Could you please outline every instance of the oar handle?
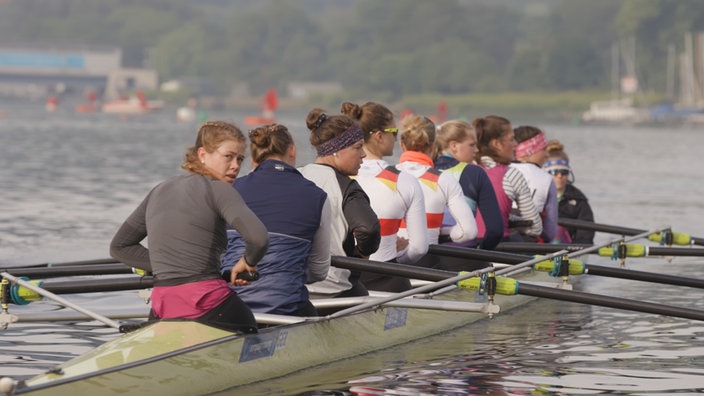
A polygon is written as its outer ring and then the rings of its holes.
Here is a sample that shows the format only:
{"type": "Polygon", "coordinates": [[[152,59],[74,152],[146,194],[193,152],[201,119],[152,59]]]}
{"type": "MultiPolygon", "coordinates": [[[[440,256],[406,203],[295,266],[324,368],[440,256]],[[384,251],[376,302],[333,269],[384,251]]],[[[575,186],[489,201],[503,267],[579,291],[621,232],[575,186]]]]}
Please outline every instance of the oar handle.
{"type": "MultiPolygon", "coordinates": [[[[256,271],[244,271],[238,274],[236,278],[250,282],[254,282],[260,278],[259,272],[255,270],[256,271]]],[[[229,283],[231,279],[231,270],[226,270],[221,275],[224,280],[229,283]]]]}

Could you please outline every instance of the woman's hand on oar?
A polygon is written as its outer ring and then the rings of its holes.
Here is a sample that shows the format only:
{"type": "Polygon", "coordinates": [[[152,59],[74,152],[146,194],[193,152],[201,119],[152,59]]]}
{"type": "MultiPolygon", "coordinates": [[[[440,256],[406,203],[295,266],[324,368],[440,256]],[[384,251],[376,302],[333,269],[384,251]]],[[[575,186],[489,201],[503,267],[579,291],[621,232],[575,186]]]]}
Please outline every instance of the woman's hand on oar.
{"type": "MultiPolygon", "coordinates": [[[[619,226],[596,223],[583,220],[567,218],[558,218],[558,224],[564,227],[595,231],[626,236],[633,236],[645,232],[645,230],[623,227],[619,226]]],[[[665,232],[653,234],[649,239],[652,241],[666,244],[687,245],[693,244],[704,246],[704,238],[693,237],[688,234],[676,232],[665,232]]]]}

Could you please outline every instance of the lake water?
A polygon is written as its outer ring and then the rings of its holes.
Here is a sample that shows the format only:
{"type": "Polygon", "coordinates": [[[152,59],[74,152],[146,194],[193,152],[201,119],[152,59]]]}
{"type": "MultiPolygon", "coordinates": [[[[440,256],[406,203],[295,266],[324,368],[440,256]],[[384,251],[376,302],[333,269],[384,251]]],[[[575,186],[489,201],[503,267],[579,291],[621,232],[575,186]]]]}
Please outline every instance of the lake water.
{"type": "MultiPolygon", "coordinates": [[[[409,344],[339,362],[223,394],[270,395],[460,395],[481,394],[504,395],[547,394],[699,394],[704,392],[704,322],[545,300],[541,300],[474,325],[409,344]]],[[[179,166],[186,148],[193,144],[197,124],[177,123],[174,111],[124,119],[101,114],[44,113],[41,107],[2,105],[6,117],[0,120],[0,203],[0,266],[108,258],[108,244],[117,227],[152,187],[166,177],[181,173],[179,166]]],[[[704,127],[606,127],[538,124],[550,138],[559,138],[567,147],[576,176],[576,184],[589,197],[597,222],[646,229],[672,226],[674,230],[704,237],[704,186],[702,182],[704,127]]],[[[0,376],[27,378],[116,336],[116,331],[90,322],[73,324],[17,323],[0,332],[0,376]]],[[[704,310],[703,290],[602,278],[585,278],[578,286],[585,291],[704,310]]],[[[675,257],[671,262],[663,258],[628,259],[628,267],[704,279],[704,258],[675,257]]],[[[116,308],[147,309],[135,292],[67,296],[71,301],[97,311],[116,308]]],[[[312,161],[302,114],[280,115],[280,119],[293,131],[299,146],[299,165],[312,161]]],[[[48,301],[9,309],[16,314],[62,310],[60,306],[48,301]]],[[[211,114],[211,118],[240,123],[243,115],[211,114]]],[[[589,264],[618,265],[607,258],[587,256],[589,264]]],[[[598,233],[597,242],[605,242],[616,236],[598,233]]]]}

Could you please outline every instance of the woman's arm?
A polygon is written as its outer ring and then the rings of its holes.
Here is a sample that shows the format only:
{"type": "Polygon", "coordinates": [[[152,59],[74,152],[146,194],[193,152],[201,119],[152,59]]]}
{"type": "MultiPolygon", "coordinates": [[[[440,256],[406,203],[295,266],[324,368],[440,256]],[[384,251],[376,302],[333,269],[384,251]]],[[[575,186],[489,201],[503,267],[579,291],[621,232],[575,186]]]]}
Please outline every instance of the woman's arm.
{"type": "Polygon", "coordinates": [[[264,225],[245,203],[239,192],[226,183],[220,182],[213,182],[214,201],[216,206],[220,211],[221,215],[225,220],[229,224],[240,234],[245,242],[245,252],[244,257],[249,266],[255,266],[266,253],[268,245],[268,232],[264,225]]]}
{"type": "Polygon", "coordinates": [[[540,235],[543,229],[541,218],[533,202],[530,189],[523,175],[518,169],[509,166],[505,174],[503,181],[503,187],[506,194],[516,202],[521,219],[532,221],[532,225],[527,229],[526,234],[536,237],[540,235]]]}
{"type": "Polygon", "coordinates": [[[147,237],[147,232],[145,218],[147,199],[146,197],[139,206],[130,214],[117,231],[110,243],[110,256],[130,266],[150,272],[152,271],[148,249],[141,244],[142,240],[147,237]]]}
{"type": "Polygon", "coordinates": [[[464,169],[476,168],[478,169],[476,180],[478,196],[477,203],[478,212],[482,215],[486,230],[480,246],[479,247],[483,249],[492,250],[500,243],[503,237],[504,229],[503,220],[494,189],[488,176],[484,170],[477,166],[470,165],[464,169]]]}
{"type": "Polygon", "coordinates": [[[544,241],[549,243],[557,240],[558,218],[558,204],[556,187],[554,181],[551,181],[547,194],[542,220],[543,220],[543,231],[541,236],[544,241]]]}
{"type": "Polygon", "coordinates": [[[406,206],[405,220],[408,237],[408,246],[397,258],[397,262],[412,264],[414,263],[427,253],[429,245],[424,196],[418,179],[405,172],[399,173],[399,181],[397,185],[398,190],[406,206]]]}
{"type": "Polygon", "coordinates": [[[351,180],[343,192],[343,197],[342,209],[350,231],[354,236],[356,242],[355,246],[355,250],[360,257],[367,257],[377,251],[381,239],[380,226],[378,218],[371,207],[369,199],[366,194],[355,180],[351,180]]]}
{"type": "Polygon", "coordinates": [[[330,250],[332,222],[332,212],[329,200],[326,198],[322,208],[320,224],[313,238],[311,251],[308,258],[307,276],[306,283],[310,283],[325,280],[329,270],[331,258],[330,250]]]}
{"type": "Polygon", "coordinates": [[[442,187],[447,200],[447,207],[451,216],[455,219],[456,223],[450,230],[450,237],[453,242],[465,242],[476,238],[478,234],[478,230],[475,218],[469,205],[466,200],[460,184],[454,177],[447,173],[441,173],[438,185],[442,187]]]}

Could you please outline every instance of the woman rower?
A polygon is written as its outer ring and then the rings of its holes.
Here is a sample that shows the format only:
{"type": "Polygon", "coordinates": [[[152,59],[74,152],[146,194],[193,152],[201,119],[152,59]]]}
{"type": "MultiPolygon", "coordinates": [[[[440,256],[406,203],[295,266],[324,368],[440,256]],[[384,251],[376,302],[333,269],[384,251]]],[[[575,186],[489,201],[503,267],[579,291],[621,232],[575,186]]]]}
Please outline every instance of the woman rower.
{"type": "MultiPolygon", "coordinates": [[[[328,194],[332,211],[332,221],[330,251],[331,255],[367,258],[378,249],[381,237],[378,218],[370,206],[369,198],[356,181],[349,177],[357,174],[365,154],[363,148],[363,132],[355,120],[345,115],[327,115],[322,109],[314,108],[307,114],[306,123],[310,133],[310,141],[318,153],[315,162],[298,169],[301,173],[328,194]]],[[[308,285],[308,289],[315,297],[330,296],[343,297],[368,295],[368,291],[359,280],[360,273],[331,266],[326,280],[308,285]]]]}
{"type": "MultiPolygon", "coordinates": [[[[483,233],[479,233],[477,239],[461,244],[445,241],[448,244],[493,250],[503,237],[504,226],[493,186],[485,171],[475,163],[475,156],[478,151],[476,133],[474,129],[468,122],[460,120],[449,120],[440,125],[437,131],[436,146],[437,154],[434,162],[435,168],[451,175],[459,182],[465,197],[479,223],[479,217],[485,226],[483,233]]],[[[453,217],[446,213],[443,220],[443,224],[449,225],[454,223],[453,217]]]]}
{"type": "Polygon", "coordinates": [[[238,128],[225,121],[205,122],[200,128],[194,146],[188,149],[182,166],[189,174],[173,177],[157,185],[120,227],[111,242],[110,253],[112,257],[133,267],[154,273],[154,286],[151,296],[152,306],[151,319],[191,319],[210,325],[232,331],[257,332],[257,325],[252,312],[220,276],[220,258],[227,245],[226,224],[230,225],[240,233],[245,242],[244,252],[233,267],[229,284],[244,285],[250,283],[241,278],[241,273],[254,271],[258,262],[265,254],[268,242],[267,230],[262,223],[246,205],[239,193],[230,186],[237,176],[244,157],[245,138],[238,128]],[[140,243],[148,237],[148,248],[140,243]]]}
{"type": "MultiPolygon", "coordinates": [[[[545,172],[542,167],[547,158],[546,148],[547,144],[544,133],[538,128],[533,126],[521,126],[514,129],[514,133],[517,143],[514,153],[515,159],[519,162],[515,162],[510,165],[520,170],[529,186],[534,204],[541,217],[543,229],[539,239],[543,242],[556,242],[557,234],[558,204],[556,187],[552,177],[545,172]]],[[[536,242],[536,238],[524,234],[523,238],[527,241],[536,242]]]]}
{"type": "MultiPolygon", "coordinates": [[[[344,102],[340,111],[358,121],[364,133],[364,158],[356,179],[370,198],[372,208],[379,218],[381,229],[381,242],[378,250],[370,256],[371,260],[414,264],[428,251],[428,241],[424,197],[419,183],[415,177],[388,164],[382,157],[392,155],[398,132],[392,112],[384,105],[373,102],[368,102],[360,106],[349,102],[344,102]],[[398,237],[398,231],[403,221],[405,225],[408,238],[398,237]]],[[[401,292],[411,288],[410,280],[406,278],[363,272],[360,279],[367,289],[380,291],[401,292]]]]}
{"type": "MultiPolygon", "coordinates": [[[[314,316],[318,313],[310,301],[306,284],[326,279],[330,264],[330,241],[331,209],[326,194],[312,182],[304,178],[295,167],[296,149],[293,139],[287,128],[279,124],[270,124],[249,131],[250,149],[253,171],[247,175],[236,180],[233,185],[245,202],[265,225],[269,233],[269,249],[257,266],[260,278],[249,286],[235,287],[237,293],[253,312],[305,316],[314,316]]],[[[244,251],[245,241],[237,230],[228,230],[229,243],[221,267],[222,272],[230,271],[244,251]]]]}
{"type": "MultiPolygon", "coordinates": [[[[558,213],[559,217],[583,220],[585,221],[594,222],[594,216],[590,205],[586,196],[581,190],[574,186],[574,174],[570,166],[568,155],[564,151],[564,147],[558,140],[550,140],[547,146],[548,157],[543,167],[553,177],[556,187],[559,202],[558,207],[558,213]]],[[[593,244],[595,232],[591,230],[578,229],[574,228],[564,228],[560,226],[558,230],[559,241],[563,243],[576,243],[593,244]]]]}
{"type": "MultiPolygon", "coordinates": [[[[478,163],[486,170],[494,188],[504,224],[504,239],[509,240],[509,218],[511,210],[512,202],[516,203],[520,218],[532,222],[524,233],[533,237],[538,237],[542,231],[542,222],[533,202],[527,182],[521,172],[515,168],[509,166],[514,157],[514,150],[516,146],[516,141],[510,121],[503,117],[492,115],[475,119],[472,123],[476,131],[479,151],[479,158],[478,163]]],[[[480,230],[484,229],[484,225],[480,220],[479,225],[480,230]]]]}
{"type": "MultiPolygon", "coordinates": [[[[401,120],[401,147],[403,151],[396,166],[399,170],[407,172],[417,178],[420,183],[424,197],[429,244],[438,244],[441,233],[448,236],[449,240],[460,243],[469,241],[477,237],[477,225],[471,209],[465,199],[460,185],[456,179],[448,173],[442,173],[433,167],[433,163],[430,156],[434,149],[436,130],[434,123],[429,118],[416,115],[410,115],[401,120]],[[454,224],[446,229],[441,230],[444,214],[447,210],[454,219],[454,224]]],[[[407,229],[401,228],[402,235],[406,235],[407,229]]]]}

